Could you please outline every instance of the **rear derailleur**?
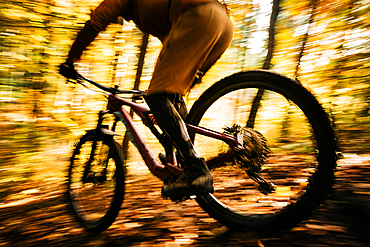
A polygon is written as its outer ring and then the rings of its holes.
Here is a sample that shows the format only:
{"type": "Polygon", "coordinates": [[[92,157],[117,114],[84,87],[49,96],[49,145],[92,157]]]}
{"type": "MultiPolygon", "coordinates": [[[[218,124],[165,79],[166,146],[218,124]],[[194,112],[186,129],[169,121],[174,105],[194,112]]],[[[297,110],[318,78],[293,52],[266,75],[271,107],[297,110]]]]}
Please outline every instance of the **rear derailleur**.
{"type": "Polygon", "coordinates": [[[262,166],[265,162],[270,151],[265,138],[261,133],[250,128],[242,127],[238,124],[234,124],[233,126],[224,128],[224,133],[232,135],[237,137],[238,142],[244,147],[242,148],[235,147],[234,150],[238,155],[234,158],[234,163],[237,167],[241,169],[254,181],[259,184],[258,189],[264,194],[268,194],[275,191],[276,186],[272,182],[268,181],[261,176],[260,173],[262,166]]]}

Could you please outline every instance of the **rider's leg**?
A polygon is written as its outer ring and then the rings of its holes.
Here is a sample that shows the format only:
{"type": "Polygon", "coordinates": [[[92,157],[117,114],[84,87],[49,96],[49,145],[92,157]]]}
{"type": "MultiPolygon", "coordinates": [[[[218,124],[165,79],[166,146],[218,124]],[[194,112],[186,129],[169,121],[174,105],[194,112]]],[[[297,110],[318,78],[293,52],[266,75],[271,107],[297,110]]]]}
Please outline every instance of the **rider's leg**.
{"type": "Polygon", "coordinates": [[[151,95],[144,97],[153,114],[157,122],[160,127],[167,135],[171,140],[185,160],[195,157],[199,157],[192,144],[182,117],[174,105],[174,95],[162,94],[157,95],[151,95]]]}
{"type": "Polygon", "coordinates": [[[188,9],[178,16],[177,20],[172,25],[169,34],[163,40],[163,46],[155,66],[153,75],[146,95],[155,94],[173,94],[186,95],[192,86],[195,77],[200,70],[205,74],[214,63],[215,63],[228,47],[233,37],[233,28],[230,20],[222,5],[215,1],[206,4],[194,5],[194,7],[188,9]]]}
{"type": "Polygon", "coordinates": [[[175,108],[173,103],[170,99],[173,95],[160,94],[158,95],[148,95],[145,99],[153,114],[160,128],[164,131],[183,158],[184,173],[179,179],[172,183],[166,184],[163,188],[162,192],[164,196],[173,197],[173,196],[180,197],[206,193],[213,191],[213,184],[210,172],[203,159],[201,159],[195,150],[187,131],[186,127],[182,118],[178,111],[175,108]]]}
{"type": "Polygon", "coordinates": [[[220,4],[215,1],[206,4],[192,5],[178,15],[177,19],[173,23],[168,36],[163,39],[163,47],[159,55],[147,93],[146,101],[151,109],[157,122],[163,131],[169,136],[177,150],[184,158],[184,174],[174,183],[169,183],[165,185],[162,191],[165,196],[174,197],[186,196],[208,192],[213,190],[212,178],[206,165],[203,159],[200,159],[192,144],[183,121],[171,102],[166,95],[185,95],[189,90],[193,84],[194,78],[199,70],[205,73],[216,61],[226,49],[231,41],[233,33],[233,28],[228,15],[224,8],[220,4]]]}
{"type": "MultiPolygon", "coordinates": [[[[170,139],[166,138],[162,140],[162,144],[165,150],[165,155],[161,153],[160,152],[159,157],[162,163],[165,164],[168,162],[175,164],[177,164],[177,160],[174,156],[173,158],[174,152],[174,147],[173,143],[170,139]]],[[[168,93],[167,97],[174,106],[177,111],[180,115],[183,120],[185,120],[188,114],[187,106],[186,106],[185,102],[181,96],[175,94],[169,95],[168,93]]]]}

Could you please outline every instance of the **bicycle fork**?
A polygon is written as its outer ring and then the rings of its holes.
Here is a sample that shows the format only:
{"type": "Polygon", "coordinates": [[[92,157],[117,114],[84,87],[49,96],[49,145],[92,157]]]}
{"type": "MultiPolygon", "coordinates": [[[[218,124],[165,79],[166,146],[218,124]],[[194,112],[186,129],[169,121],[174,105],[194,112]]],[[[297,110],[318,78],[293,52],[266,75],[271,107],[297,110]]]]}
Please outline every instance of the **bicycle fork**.
{"type": "MultiPolygon", "coordinates": [[[[108,113],[110,113],[109,110],[104,110],[99,112],[98,116],[98,121],[96,129],[96,134],[92,143],[91,152],[90,150],[89,160],[86,162],[83,174],[82,181],[85,182],[90,182],[88,178],[91,173],[91,167],[93,160],[94,162],[95,153],[97,148],[97,144],[99,140],[99,136],[102,135],[107,135],[111,136],[118,135],[113,131],[115,130],[117,121],[116,120],[113,124],[112,130],[108,130],[109,125],[102,125],[103,120],[103,116],[108,113]]],[[[99,161],[100,164],[103,169],[98,175],[100,179],[96,179],[97,174],[93,174],[92,180],[96,180],[101,182],[105,180],[106,176],[108,163],[110,158],[110,151],[108,151],[108,154],[105,160],[99,161]]]]}

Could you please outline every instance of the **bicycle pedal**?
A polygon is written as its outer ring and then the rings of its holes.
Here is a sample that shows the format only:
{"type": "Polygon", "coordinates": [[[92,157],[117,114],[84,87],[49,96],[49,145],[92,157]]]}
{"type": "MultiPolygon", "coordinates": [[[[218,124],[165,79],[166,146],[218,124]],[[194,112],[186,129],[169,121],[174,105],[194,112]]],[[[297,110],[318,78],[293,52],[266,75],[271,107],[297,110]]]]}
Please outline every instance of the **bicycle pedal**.
{"type": "Polygon", "coordinates": [[[262,193],[266,195],[271,194],[269,193],[275,192],[276,188],[276,187],[273,183],[269,182],[265,182],[267,183],[262,183],[258,186],[258,190],[262,193]]]}

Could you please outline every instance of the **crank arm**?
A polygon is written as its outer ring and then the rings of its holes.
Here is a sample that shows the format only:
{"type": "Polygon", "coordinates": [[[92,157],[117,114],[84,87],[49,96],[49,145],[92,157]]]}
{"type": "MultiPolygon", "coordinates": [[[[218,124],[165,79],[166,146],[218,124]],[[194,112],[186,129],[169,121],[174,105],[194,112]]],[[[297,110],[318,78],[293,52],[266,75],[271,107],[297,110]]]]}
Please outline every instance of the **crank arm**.
{"type": "Polygon", "coordinates": [[[272,182],[268,181],[261,177],[262,176],[258,173],[250,170],[251,171],[247,171],[248,176],[253,180],[259,184],[258,188],[262,193],[267,195],[268,194],[274,192],[276,189],[276,187],[272,182]]]}

